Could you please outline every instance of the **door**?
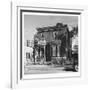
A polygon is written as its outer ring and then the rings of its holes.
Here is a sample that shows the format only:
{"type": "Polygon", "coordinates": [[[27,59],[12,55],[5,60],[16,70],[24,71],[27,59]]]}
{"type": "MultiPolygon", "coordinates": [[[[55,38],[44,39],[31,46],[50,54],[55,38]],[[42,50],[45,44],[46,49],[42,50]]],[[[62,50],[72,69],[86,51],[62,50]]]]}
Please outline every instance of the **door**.
{"type": "Polygon", "coordinates": [[[50,45],[49,42],[46,46],[46,59],[47,63],[49,61],[51,61],[51,54],[50,49],[50,45]]]}

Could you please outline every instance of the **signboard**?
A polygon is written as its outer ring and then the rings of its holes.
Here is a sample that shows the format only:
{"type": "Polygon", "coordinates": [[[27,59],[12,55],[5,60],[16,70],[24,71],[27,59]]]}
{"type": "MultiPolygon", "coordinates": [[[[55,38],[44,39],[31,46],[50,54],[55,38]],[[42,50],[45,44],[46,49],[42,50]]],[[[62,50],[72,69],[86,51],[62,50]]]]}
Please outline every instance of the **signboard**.
{"type": "Polygon", "coordinates": [[[41,40],[37,42],[39,43],[37,44],[42,45],[46,45],[46,40],[41,40]]]}

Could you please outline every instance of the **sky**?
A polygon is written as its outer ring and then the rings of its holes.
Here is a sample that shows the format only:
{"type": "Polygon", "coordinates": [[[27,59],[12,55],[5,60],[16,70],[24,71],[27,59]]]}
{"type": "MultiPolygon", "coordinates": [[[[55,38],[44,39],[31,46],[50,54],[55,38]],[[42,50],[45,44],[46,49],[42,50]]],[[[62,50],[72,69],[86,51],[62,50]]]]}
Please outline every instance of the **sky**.
{"type": "Polygon", "coordinates": [[[40,27],[41,29],[41,27],[54,26],[57,24],[55,23],[59,23],[68,24],[69,25],[69,29],[71,29],[72,26],[77,26],[78,24],[78,17],[76,16],[60,16],[62,15],[58,16],[49,16],[51,15],[47,16],[43,15],[44,16],[40,15],[31,15],[25,14],[24,17],[24,39],[27,40],[32,40],[34,35],[37,31],[36,28],[40,27]]]}

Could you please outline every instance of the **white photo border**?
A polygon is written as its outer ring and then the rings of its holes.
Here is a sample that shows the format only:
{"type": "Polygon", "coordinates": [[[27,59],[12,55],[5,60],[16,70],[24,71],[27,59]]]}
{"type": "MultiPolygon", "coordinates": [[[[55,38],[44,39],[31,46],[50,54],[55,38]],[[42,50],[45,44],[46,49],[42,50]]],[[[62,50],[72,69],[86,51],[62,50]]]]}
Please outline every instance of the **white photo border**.
{"type": "MultiPolygon", "coordinates": [[[[22,47],[23,52],[21,53],[23,54],[22,57],[22,73],[23,71],[22,75],[22,79],[24,80],[31,79],[29,80],[38,79],[43,79],[56,78],[61,78],[74,77],[80,77],[80,64],[79,67],[79,71],[77,72],[70,72],[60,73],[46,74],[48,75],[42,74],[37,74],[33,75],[35,74],[31,75],[33,74],[29,75],[31,74],[24,75],[24,59],[23,61],[24,57],[24,47],[22,47]]],[[[48,16],[46,15],[50,16],[48,15],[57,16],[77,16],[78,17],[78,21],[79,33],[80,35],[80,26],[81,28],[80,23],[80,13],[69,13],[68,15],[68,11],[67,13],[66,11],[64,15],[62,11],[62,14],[59,10],[58,14],[54,12],[55,13],[44,13],[43,11],[43,14],[41,10],[39,13],[33,11],[33,8],[32,11],[26,11],[25,10],[28,10],[25,8],[25,9],[24,11],[26,12],[23,12],[22,15],[22,22],[23,20],[22,25],[22,33],[23,31],[22,38],[23,38],[22,41],[22,46],[24,46],[24,15],[43,15],[48,16]]],[[[80,55],[79,56],[79,65],[80,63],[80,55]]],[[[80,43],[79,42],[79,47],[80,48],[80,43]]],[[[80,52],[80,50],[81,49],[79,49],[79,54],[80,52]]]]}

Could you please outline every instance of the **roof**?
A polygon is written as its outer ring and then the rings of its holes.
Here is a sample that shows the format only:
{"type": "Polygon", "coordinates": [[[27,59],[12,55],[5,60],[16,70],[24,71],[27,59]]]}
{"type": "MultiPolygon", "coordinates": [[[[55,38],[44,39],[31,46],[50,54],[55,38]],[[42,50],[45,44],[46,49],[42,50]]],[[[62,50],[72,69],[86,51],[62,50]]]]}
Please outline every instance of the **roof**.
{"type": "Polygon", "coordinates": [[[36,28],[39,33],[41,32],[54,31],[62,30],[68,27],[66,26],[68,25],[65,25],[61,23],[57,23],[56,26],[49,26],[40,28],[36,28]]]}

